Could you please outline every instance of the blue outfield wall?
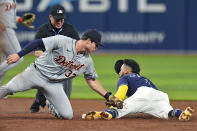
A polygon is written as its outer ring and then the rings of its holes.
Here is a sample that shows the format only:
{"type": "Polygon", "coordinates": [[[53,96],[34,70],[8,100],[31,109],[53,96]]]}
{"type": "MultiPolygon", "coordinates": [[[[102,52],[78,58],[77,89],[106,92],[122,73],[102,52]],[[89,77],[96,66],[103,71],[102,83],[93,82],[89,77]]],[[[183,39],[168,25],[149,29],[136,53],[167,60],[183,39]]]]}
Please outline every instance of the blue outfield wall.
{"type": "Polygon", "coordinates": [[[54,4],[61,3],[66,9],[67,15],[66,13],[67,18],[66,21],[74,25],[80,34],[90,28],[96,29],[100,30],[103,34],[103,42],[106,46],[101,50],[167,50],[188,51],[192,50],[197,51],[197,16],[196,14],[197,10],[196,6],[197,4],[197,0],[17,0],[18,4],[18,15],[20,16],[24,13],[28,12],[32,12],[36,14],[36,20],[34,24],[36,28],[32,30],[27,28],[18,23],[17,36],[23,47],[28,41],[33,39],[36,31],[40,25],[50,20],[48,18],[50,6],[54,4]]]}

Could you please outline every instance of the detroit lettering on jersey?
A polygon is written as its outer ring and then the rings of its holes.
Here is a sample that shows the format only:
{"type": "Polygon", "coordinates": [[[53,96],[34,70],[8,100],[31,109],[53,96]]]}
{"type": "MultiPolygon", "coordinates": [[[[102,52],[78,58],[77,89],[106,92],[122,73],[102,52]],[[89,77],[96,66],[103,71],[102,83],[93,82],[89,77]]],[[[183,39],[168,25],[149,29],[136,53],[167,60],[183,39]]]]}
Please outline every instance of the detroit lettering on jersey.
{"type": "Polygon", "coordinates": [[[86,65],[82,64],[77,64],[79,65],[73,64],[75,63],[71,60],[72,61],[66,61],[66,57],[64,56],[59,56],[58,58],[54,58],[54,61],[58,64],[62,65],[64,67],[68,67],[68,69],[69,69],[67,73],[65,73],[66,78],[67,77],[71,77],[70,78],[77,76],[76,75],[75,72],[74,74],[72,70],[74,69],[78,71],[84,66],[86,65]]]}
{"type": "Polygon", "coordinates": [[[40,76],[49,80],[54,81],[64,81],[62,80],[73,78],[83,73],[84,74],[84,78],[89,79],[93,79],[97,78],[97,75],[95,70],[94,67],[92,59],[89,53],[87,52],[86,52],[82,54],[77,54],[76,49],[76,40],[72,39],[72,38],[60,35],[55,35],[57,36],[46,37],[48,38],[42,38],[46,50],[40,57],[36,59],[35,64],[37,69],[40,73],[40,76]]]}
{"type": "Polygon", "coordinates": [[[117,87],[118,88],[122,85],[127,85],[128,87],[127,96],[129,97],[133,95],[139,87],[145,86],[146,87],[153,88],[157,90],[156,86],[148,79],[138,74],[134,73],[130,74],[129,74],[121,77],[118,82],[117,87]]]}
{"type": "Polygon", "coordinates": [[[71,70],[74,69],[78,71],[84,66],[86,65],[82,64],[79,64],[77,65],[73,63],[75,62],[71,61],[66,61],[66,57],[64,56],[59,56],[58,58],[54,58],[54,61],[58,64],[63,65],[61,66],[67,67],[71,70]]]}

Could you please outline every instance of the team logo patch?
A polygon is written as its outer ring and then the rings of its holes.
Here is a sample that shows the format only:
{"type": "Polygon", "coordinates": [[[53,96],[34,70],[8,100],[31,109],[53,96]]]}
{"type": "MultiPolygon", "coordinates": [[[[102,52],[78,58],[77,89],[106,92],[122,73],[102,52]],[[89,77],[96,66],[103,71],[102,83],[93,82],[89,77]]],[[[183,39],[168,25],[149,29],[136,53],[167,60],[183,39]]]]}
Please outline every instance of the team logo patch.
{"type": "Polygon", "coordinates": [[[58,13],[62,14],[63,12],[63,10],[57,10],[57,14],[58,13]]]}

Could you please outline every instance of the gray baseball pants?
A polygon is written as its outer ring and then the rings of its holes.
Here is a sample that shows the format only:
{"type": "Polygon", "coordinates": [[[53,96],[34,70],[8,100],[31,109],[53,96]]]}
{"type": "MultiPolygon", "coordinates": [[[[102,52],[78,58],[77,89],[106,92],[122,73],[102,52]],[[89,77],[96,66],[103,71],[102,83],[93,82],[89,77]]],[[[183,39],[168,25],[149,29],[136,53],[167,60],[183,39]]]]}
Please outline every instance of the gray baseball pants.
{"type": "Polygon", "coordinates": [[[36,70],[33,64],[28,67],[21,73],[16,76],[5,85],[0,88],[0,98],[12,93],[21,92],[35,88],[39,89],[45,96],[48,101],[54,106],[56,110],[63,119],[72,119],[73,115],[73,113],[71,105],[69,100],[63,89],[63,83],[61,82],[53,82],[49,81],[44,78],[42,78],[40,73],[36,70]]]}
{"type": "MultiPolygon", "coordinates": [[[[63,87],[64,91],[68,98],[69,99],[70,99],[72,88],[72,79],[67,79],[69,80],[64,80],[63,83],[63,87]]],[[[42,92],[39,90],[38,90],[36,94],[35,100],[33,101],[35,101],[44,108],[46,104],[46,99],[42,92]]]]}
{"type": "Polygon", "coordinates": [[[11,64],[8,65],[6,59],[8,55],[16,53],[20,51],[21,49],[21,47],[16,36],[15,31],[11,28],[6,28],[6,30],[4,31],[2,31],[3,37],[2,36],[3,40],[2,39],[3,43],[5,46],[4,52],[1,53],[1,57],[0,70],[0,83],[1,83],[7,71],[12,68],[16,66],[20,63],[21,63],[23,59],[21,58],[18,62],[11,64]]]}

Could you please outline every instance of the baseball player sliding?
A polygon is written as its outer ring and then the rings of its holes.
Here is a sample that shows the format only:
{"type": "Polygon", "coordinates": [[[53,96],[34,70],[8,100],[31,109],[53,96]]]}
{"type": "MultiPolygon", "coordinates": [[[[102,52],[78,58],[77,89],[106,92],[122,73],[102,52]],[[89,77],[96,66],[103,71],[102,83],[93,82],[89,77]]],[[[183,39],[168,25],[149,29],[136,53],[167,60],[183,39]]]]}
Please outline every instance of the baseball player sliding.
{"type": "Polygon", "coordinates": [[[191,107],[188,107],[183,111],[179,109],[173,109],[169,102],[169,99],[167,94],[160,91],[157,88],[150,80],[140,75],[140,69],[139,64],[135,61],[131,59],[125,59],[123,60],[119,60],[116,62],[114,67],[116,72],[120,77],[117,86],[117,91],[115,95],[118,98],[122,101],[125,100],[124,101],[124,105],[122,109],[117,109],[116,107],[112,107],[108,108],[103,111],[100,112],[96,111],[91,111],[87,113],[82,115],[82,118],[88,120],[101,119],[105,119],[109,120],[113,118],[119,118],[123,117],[128,114],[141,113],[146,113],[162,119],[167,119],[171,117],[175,117],[179,119],[179,120],[188,121],[192,115],[194,111],[191,107]],[[129,98],[124,100],[126,95],[129,98]]]}
{"type": "Polygon", "coordinates": [[[33,88],[39,88],[48,100],[53,106],[55,110],[56,114],[54,114],[57,118],[68,119],[72,119],[73,113],[71,105],[67,96],[64,92],[63,87],[63,81],[66,79],[70,79],[75,77],[82,73],[83,73],[87,83],[92,89],[98,93],[103,96],[108,100],[113,102],[118,108],[123,106],[119,99],[118,99],[109,92],[106,91],[96,79],[97,75],[95,71],[92,59],[89,53],[93,52],[98,49],[99,46],[103,46],[101,43],[101,35],[98,31],[94,30],[89,30],[82,35],[81,39],[77,41],[69,37],[58,35],[41,39],[35,40],[31,42],[21,51],[16,54],[9,55],[7,59],[7,64],[12,64],[18,61],[26,54],[32,51],[38,47],[44,48],[46,50],[40,57],[36,59],[35,63],[32,64],[21,73],[8,82],[7,84],[0,87],[0,98],[3,98],[9,94],[29,90],[33,88]]]}
{"type": "Polygon", "coordinates": [[[31,28],[33,27],[29,25],[29,24],[35,20],[35,16],[34,14],[29,17],[20,17],[16,16],[16,0],[0,0],[0,31],[2,35],[3,40],[2,38],[1,40],[3,47],[2,51],[0,52],[1,56],[0,71],[0,83],[2,82],[3,78],[8,70],[16,66],[20,63],[21,63],[23,59],[21,58],[20,60],[13,64],[8,65],[6,61],[7,56],[11,54],[19,52],[21,49],[20,45],[16,36],[14,29],[18,28],[17,27],[16,24],[17,22],[21,22],[25,25],[31,28]],[[31,19],[31,21],[30,21],[26,19],[31,19]]]}

